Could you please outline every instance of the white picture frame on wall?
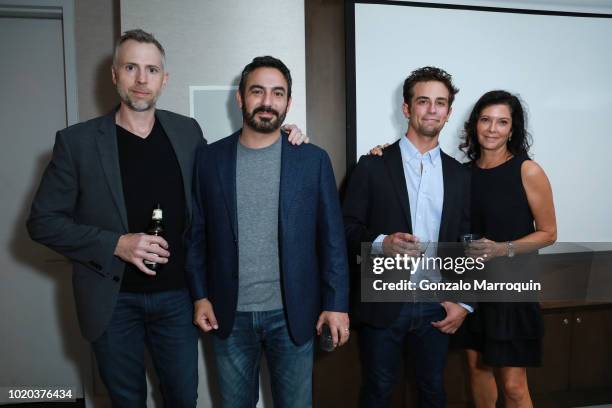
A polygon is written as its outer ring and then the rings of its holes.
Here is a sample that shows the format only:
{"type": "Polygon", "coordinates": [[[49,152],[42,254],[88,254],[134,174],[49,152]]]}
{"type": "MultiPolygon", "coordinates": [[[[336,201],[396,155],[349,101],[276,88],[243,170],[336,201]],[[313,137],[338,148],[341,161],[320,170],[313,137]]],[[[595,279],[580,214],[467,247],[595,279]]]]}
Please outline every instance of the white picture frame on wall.
{"type": "Polygon", "coordinates": [[[190,116],[197,120],[204,133],[204,136],[209,144],[226,137],[237,130],[242,126],[242,115],[236,101],[235,94],[239,86],[214,85],[212,86],[189,86],[189,112],[190,116]]]}

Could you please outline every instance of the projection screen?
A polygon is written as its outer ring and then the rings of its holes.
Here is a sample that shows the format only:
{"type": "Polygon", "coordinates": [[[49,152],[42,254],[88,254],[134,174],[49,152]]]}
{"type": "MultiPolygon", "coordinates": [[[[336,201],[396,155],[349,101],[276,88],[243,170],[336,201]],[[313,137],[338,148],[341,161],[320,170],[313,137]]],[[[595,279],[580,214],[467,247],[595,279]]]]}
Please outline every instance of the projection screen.
{"type": "MultiPolygon", "coordinates": [[[[559,10],[535,10],[511,7],[525,3],[506,1],[487,4],[503,4],[506,8],[385,1],[372,2],[346,1],[347,54],[347,161],[349,168],[374,145],[396,141],[406,131],[407,123],[401,112],[403,81],[412,70],[425,65],[439,66],[451,73],[460,91],[453,106],[453,112],[440,137],[441,148],[461,161],[467,160],[458,149],[462,127],[474,103],[485,91],[503,89],[520,95],[527,109],[529,130],[533,138],[531,157],[544,168],[552,184],[558,223],[558,241],[587,242],[612,242],[612,59],[612,5],[597,8],[565,7],[559,10]]],[[[544,1],[529,4],[546,5],[544,1]]]]}

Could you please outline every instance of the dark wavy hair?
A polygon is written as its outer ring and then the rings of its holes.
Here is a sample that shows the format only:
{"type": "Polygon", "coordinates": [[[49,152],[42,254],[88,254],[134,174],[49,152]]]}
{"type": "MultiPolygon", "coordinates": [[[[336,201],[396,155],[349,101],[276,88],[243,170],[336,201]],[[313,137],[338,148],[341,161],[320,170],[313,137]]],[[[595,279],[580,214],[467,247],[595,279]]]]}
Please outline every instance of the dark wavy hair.
{"type": "Polygon", "coordinates": [[[478,142],[477,131],[477,123],[482,112],[485,108],[494,105],[505,105],[509,107],[512,119],[512,132],[510,140],[507,143],[508,150],[515,156],[522,155],[528,155],[529,149],[531,145],[531,137],[527,130],[527,116],[520,100],[518,97],[504,90],[494,90],[488,92],[481,96],[474,106],[470,114],[469,119],[465,122],[463,134],[464,141],[460,146],[470,161],[474,161],[479,159],[481,155],[481,148],[478,142]]]}
{"type": "Polygon", "coordinates": [[[247,79],[250,73],[259,68],[265,67],[266,68],[274,68],[281,72],[287,83],[287,95],[289,99],[291,97],[292,81],[290,71],[284,63],[279,59],[269,56],[260,56],[254,58],[251,63],[245,66],[241,74],[239,85],[239,93],[244,99],[245,90],[247,79]]]}
{"type": "Polygon", "coordinates": [[[452,82],[452,76],[442,69],[435,67],[427,66],[414,70],[405,80],[403,86],[403,95],[404,101],[409,107],[414,94],[414,85],[419,82],[437,81],[443,83],[449,91],[449,107],[452,106],[455,96],[460,90],[454,86],[452,82]]]}

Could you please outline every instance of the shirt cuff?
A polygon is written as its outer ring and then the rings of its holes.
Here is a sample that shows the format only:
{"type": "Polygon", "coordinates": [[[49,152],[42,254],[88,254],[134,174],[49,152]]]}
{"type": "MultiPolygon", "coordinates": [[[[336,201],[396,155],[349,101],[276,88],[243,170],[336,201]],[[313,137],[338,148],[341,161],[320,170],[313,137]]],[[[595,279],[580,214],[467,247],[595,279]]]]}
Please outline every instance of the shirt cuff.
{"type": "Polygon", "coordinates": [[[468,311],[468,313],[472,313],[474,312],[474,308],[472,306],[459,302],[458,304],[468,311]]]}
{"type": "Polygon", "coordinates": [[[371,253],[375,255],[383,254],[383,240],[388,236],[384,234],[380,234],[373,242],[372,244],[371,253]]]}

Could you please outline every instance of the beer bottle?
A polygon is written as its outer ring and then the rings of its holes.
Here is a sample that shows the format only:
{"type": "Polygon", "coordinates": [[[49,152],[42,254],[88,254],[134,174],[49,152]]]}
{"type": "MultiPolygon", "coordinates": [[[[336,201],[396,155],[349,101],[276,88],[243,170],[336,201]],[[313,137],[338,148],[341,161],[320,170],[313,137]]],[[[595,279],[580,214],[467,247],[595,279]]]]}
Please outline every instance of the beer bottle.
{"type": "MultiPolygon", "coordinates": [[[[164,236],[163,217],[163,213],[160,204],[157,204],[156,208],[153,210],[152,217],[151,221],[147,230],[147,234],[152,235],[163,237],[164,236]]],[[[142,260],[146,267],[154,271],[160,270],[161,264],[147,260],[142,260]]]]}

